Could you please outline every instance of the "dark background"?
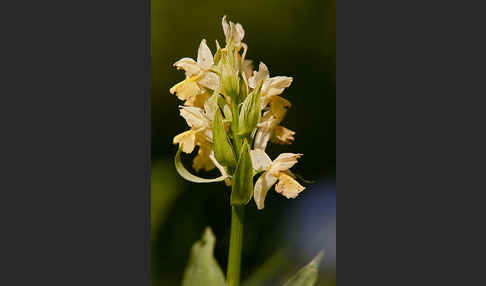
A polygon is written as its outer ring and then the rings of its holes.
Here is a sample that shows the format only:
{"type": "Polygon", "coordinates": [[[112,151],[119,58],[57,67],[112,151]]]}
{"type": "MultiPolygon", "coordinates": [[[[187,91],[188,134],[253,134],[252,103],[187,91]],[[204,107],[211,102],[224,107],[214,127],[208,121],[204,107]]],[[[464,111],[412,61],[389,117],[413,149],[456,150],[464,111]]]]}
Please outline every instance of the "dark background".
{"type": "MultiPolygon", "coordinates": [[[[229,190],[222,183],[204,184],[194,184],[186,181],[176,173],[173,163],[176,147],[172,142],[173,137],[189,128],[178,112],[179,99],[169,93],[170,87],[184,79],[184,73],[175,69],[172,64],[180,58],[189,57],[196,58],[198,45],[204,37],[214,54],[216,38],[224,46],[224,36],[221,25],[221,17],[226,14],[231,21],[241,23],[246,31],[244,41],[249,46],[247,58],[254,60],[254,69],[261,60],[269,67],[271,76],[283,75],[294,77],[293,83],[282,95],[293,103],[282,124],[297,132],[295,144],[288,146],[271,145],[266,149],[272,158],[283,152],[304,153],[303,159],[292,169],[305,178],[315,181],[296,200],[288,200],[271,190],[267,197],[264,211],[258,211],[252,200],[247,207],[242,268],[242,279],[246,279],[268,259],[274,257],[268,264],[269,276],[274,277],[268,284],[281,280],[306,263],[321,249],[325,249],[325,261],[321,268],[320,285],[335,285],[335,198],[336,146],[335,5],[334,1],[244,1],[238,2],[216,1],[169,1],[153,0],[151,13],[152,71],[152,271],[153,285],[179,285],[191,246],[200,236],[205,226],[211,226],[217,238],[215,256],[225,271],[230,227],[229,190]]],[[[199,174],[208,178],[217,174],[199,174]]]]}

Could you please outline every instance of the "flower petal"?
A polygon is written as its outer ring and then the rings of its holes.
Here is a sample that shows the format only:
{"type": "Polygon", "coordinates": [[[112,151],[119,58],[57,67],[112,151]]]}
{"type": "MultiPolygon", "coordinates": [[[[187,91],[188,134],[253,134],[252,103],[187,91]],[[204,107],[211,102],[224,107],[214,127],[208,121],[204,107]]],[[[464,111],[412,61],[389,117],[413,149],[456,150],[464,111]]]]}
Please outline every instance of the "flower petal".
{"type": "Polygon", "coordinates": [[[264,150],[265,150],[266,147],[271,137],[272,133],[270,129],[260,128],[259,128],[255,136],[254,147],[255,149],[264,150]]]}
{"type": "Polygon", "coordinates": [[[262,62],[260,62],[259,66],[259,70],[254,72],[253,76],[248,79],[249,83],[249,86],[252,88],[256,88],[256,87],[261,80],[262,80],[265,82],[269,77],[269,71],[266,65],[262,62]]]}
{"type": "Polygon", "coordinates": [[[188,130],[174,137],[173,142],[175,144],[180,144],[181,148],[184,153],[190,153],[194,150],[195,146],[196,136],[195,137],[196,132],[193,130],[188,130]]]}
{"type": "Polygon", "coordinates": [[[235,29],[234,42],[236,38],[236,43],[238,43],[242,41],[245,35],[245,32],[241,24],[239,23],[238,22],[235,26],[235,29]]]}
{"type": "Polygon", "coordinates": [[[275,127],[279,122],[277,121],[275,117],[270,111],[266,111],[261,118],[259,123],[257,126],[264,129],[271,129],[275,127]]]}
{"type": "Polygon", "coordinates": [[[302,186],[295,180],[290,176],[282,172],[281,172],[279,177],[279,181],[277,184],[275,188],[276,191],[284,196],[289,199],[292,198],[296,198],[300,192],[301,192],[306,188],[302,186]]]}
{"type": "Polygon", "coordinates": [[[248,59],[244,59],[241,67],[242,71],[246,76],[248,78],[250,78],[252,74],[253,70],[253,61],[248,59]]]}
{"type": "Polygon", "coordinates": [[[226,22],[226,17],[228,16],[224,15],[222,19],[222,23],[223,31],[227,42],[229,40],[230,34],[230,27],[227,21],[226,22]]]}
{"type": "Polygon", "coordinates": [[[255,150],[251,150],[250,153],[252,161],[253,167],[258,172],[266,170],[271,166],[272,162],[272,161],[266,153],[262,150],[257,149],[255,150]]]}
{"type": "Polygon", "coordinates": [[[253,196],[258,209],[260,210],[264,208],[264,201],[267,194],[271,187],[277,182],[277,178],[274,176],[269,173],[271,172],[264,172],[258,179],[255,184],[254,188],[254,192],[253,196]]]}
{"type": "Polygon", "coordinates": [[[193,161],[193,167],[196,171],[200,171],[201,169],[205,171],[210,171],[215,168],[215,166],[213,162],[209,156],[211,152],[212,148],[211,143],[203,139],[201,140],[200,141],[200,136],[198,136],[198,141],[199,149],[197,154],[193,161]]]}
{"type": "Polygon", "coordinates": [[[271,140],[273,143],[284,144],[290,144],[295,140],[294,136],[295,132],[282,126],[279,125],[275,127],[275,128],[272,135],[271,140]]]}
{"type": "Polygon", "coordinates": [[[302,156],[302,154],[286,153],[282,153],[274,160],[271,167],[269,171],[270,172],[275,176],[277,176],[280,172],[288,170],[296,164],[298,159],[302,156]]]}
{"type": "Polygon", "coordinates": [[[287,100],[282,97],[275,95],[276,96],[271,96],[270,101],[270,106],[272,114],[274,115],[277,120],[278,118],[278,122],[282,121],[287,111],[291,106],[291,103],[287,100]]]}
{"type": "Polygon", "coordinates": [[[281,89],[286,88],[290,86],[293,80],[293,78],[291,77],[281,76],[277,76],[269,79],[269,84],[268,82],[269,87],[274,88],[281,89]]]}
{"type": "Polygon", "coordinates": [[[203,128],[208,128],[209,126],[209,122],[207,118],[205,117],[204,110],[200,108],[196,107],[188,106],[182,106],[180,109],[180,113],[182,117],[186,120],[187,124],[192,128],[198,129],[203,128]]]}
{"type": "Polygon", "coordinates": [[[189,100],[198,95],[201,91],[199,87],[196,82],[194,77],[188,77],[183,81],[175,85],[170,89],[170,93],[173,94],[175,93],[180,100],[189,100]]]}
{"type": "Polygon", "coordinates": [[[195,61],[191,58],[184,58],[174,63],[175,68],[176,66],[178,70],[179,69],[183,69],[186,73],[186,76],[190,77],[191,76],[197,75],[201,70],[201,68],[196,61],[195,61]]]}
{"type": "Polygon", "coordinates": [[[214,64],[213,56],[209,48],[206,43],[206,39],[203,39],[200,44],[198,51],[197,64],[204,69],[207,70],[214,64]]]}
{"type": "Polygon", "coordinates": [[[202,108],[204,107],[207,100],[211,95],[207,92],[202,92],[204,93],[199,93],[193,97],[190,98],[185,101],[184,105],[187,106],[192,106],[200,108],[202,108]]]}
{"type": "Polygon", "coordinates": [[[212,90],[217,90],[219,87],[219,77],[216,73],[210,72],[205,72],[201,79],[199,80],[199,84],[212,90]]]}

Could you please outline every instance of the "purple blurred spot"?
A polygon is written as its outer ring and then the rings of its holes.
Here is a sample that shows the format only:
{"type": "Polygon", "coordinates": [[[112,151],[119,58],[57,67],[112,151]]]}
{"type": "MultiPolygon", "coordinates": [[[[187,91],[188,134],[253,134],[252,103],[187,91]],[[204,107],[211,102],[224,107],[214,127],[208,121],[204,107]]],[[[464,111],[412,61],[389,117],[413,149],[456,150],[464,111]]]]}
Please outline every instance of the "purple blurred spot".
{"type": "Polygon", "coordinates": [[[286,217],[285,226],[289,231],[288,241],[292,247],[292,252],[302,260],[308,261],[316,255],[320,250],[324,249],[325,255],[324,262],[321,268],[334,268],[336,263],[336,186],[335,181],[322,181],[308,187],[301,193],[299,197],[292,202],[292,206],[286,217]]]}

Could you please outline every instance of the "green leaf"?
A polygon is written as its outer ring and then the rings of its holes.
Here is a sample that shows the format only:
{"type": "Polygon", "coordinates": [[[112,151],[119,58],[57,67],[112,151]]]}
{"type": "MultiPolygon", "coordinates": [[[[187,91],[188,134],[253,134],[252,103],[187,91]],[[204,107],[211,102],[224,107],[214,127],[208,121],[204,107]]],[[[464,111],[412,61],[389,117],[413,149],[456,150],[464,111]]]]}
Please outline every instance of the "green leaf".
{"type": "Polygon", "coordinates": [[[236,163],[235,155],[234,154],[233,149],[230,142],[223,125],[222,116],[218,109],[215,114],[213,125],[213,134],[214,152],[216,159],[222,166],[226,167],[230,170],[230,174],[234,170],[236,163]]]}
{"type": "Polygon", "coordinates": [[[224,181],[226,177],[225,176],[221,176],[217,178],[212,179],[208,179],[199,177],[192,174],[186,169],[182,163],[180,156],[182,149],[179,147],[175,157],[175,166],[178,173],[185,179],[191,182],[198,183],[210,183],[215,182],[224,181]]]}
{"type": "Polygon", "coordinates": [[[295,275],[282,286],[312,286],[316,283],[318,276],[318,268],[323,258],[324,254],[322,250],[311,262],[304,267],[299,270],[296,275],[295,275]]]}
{"type": "Polygon", "coordinates": [[[156,239],[160,229],[167,219],[170,208],[182,191],[182,187],[178,183],[176,174],[170,163],[168,164],[167,160],[156,161],[154,160],[151,166],[151,186],[150,190],[151,194],[150,200],[151,206],[150,205],[151,232],[150,232],[152,241],[156,239]]]}
{"type": "Polygon", "coordinates": [[[230,200],[232,205],[246,205],[250,200],[253,194],[253,170],[251,158],[250,153],[250,148],[247,141],[245,140],[240,153],[239,160],[235,172],[233,176],[232,185],[232,191],[230,200]]]}
{"type": "Polygon", "coordinates": [[[204,232],[202,238],[193,245],[188,263],[184,272],[182,283],[182,286],[225,286],[225,278],[221,269],[213,255],[215,243],[215,237],[210,228],[208,226],[204,232]]]}

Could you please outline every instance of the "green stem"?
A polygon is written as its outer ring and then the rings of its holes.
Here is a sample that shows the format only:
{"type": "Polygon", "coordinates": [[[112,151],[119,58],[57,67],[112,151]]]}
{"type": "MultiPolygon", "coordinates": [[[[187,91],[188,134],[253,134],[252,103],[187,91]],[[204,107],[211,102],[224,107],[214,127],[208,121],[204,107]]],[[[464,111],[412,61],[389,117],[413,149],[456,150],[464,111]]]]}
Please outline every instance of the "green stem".
{"type": "Polygon", "coordinates": [[[241,259],[242,247],[243,236],[244,214],[244,206],[232,206],[232,214],[231,227],[230,242],[228,259],[227,278],[228,286],[239,286],[240,278],[241,259]]]}
{"type": "Polygon", "coordinates": [[[239,122],[238,124],[239,117],[239,113],[237,105],[238,104],[232,103],[232,114],[233,118],[231,126],[232,130],[234,145],[236,150],[236,156],[239,157],[242,143],[241,138],[238,134],[239,128],[239,122]]]}

